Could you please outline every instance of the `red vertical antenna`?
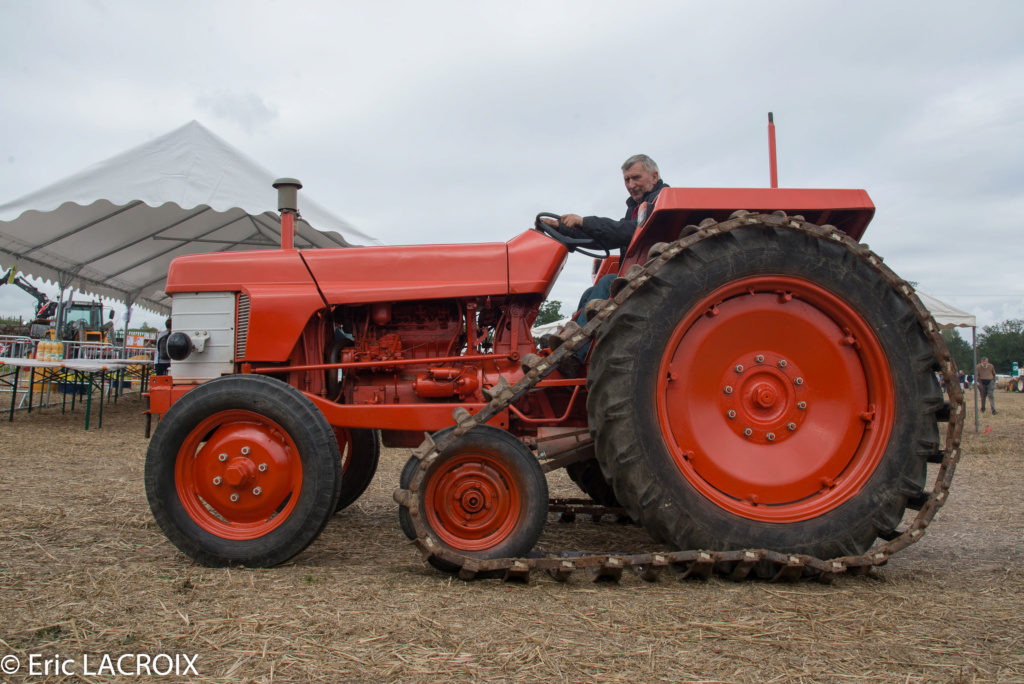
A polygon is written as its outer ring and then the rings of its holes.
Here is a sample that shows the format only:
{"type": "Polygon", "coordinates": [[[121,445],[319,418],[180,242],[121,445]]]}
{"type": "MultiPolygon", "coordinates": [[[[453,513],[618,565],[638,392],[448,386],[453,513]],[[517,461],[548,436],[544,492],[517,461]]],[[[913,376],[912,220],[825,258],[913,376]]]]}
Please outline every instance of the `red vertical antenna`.
{"type": "Polygon", "coordinates": [[[770,173],[770,188],[778,188],[775,130],[773,118],[773,113],[769,111],[768,116],[769,155],[770,173]]]}

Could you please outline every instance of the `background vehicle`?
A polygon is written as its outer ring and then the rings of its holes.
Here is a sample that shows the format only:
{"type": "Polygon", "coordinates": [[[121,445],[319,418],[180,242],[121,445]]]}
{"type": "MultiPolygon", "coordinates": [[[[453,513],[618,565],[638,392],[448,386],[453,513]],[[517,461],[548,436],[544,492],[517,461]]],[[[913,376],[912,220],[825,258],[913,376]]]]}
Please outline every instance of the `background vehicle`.
{"type": "MultiPolygon", "coordinates": [[[[15,285],[35,298],[37,302],[37,310],[25,333],[34,339],[58,340],[57,330],[60,330],[59,339],[65,341],[92,342],[112,342],[110,333],[113,327],[113,322],[103,322],[104,308],[102,302],[71,301],[66,303],[61,307],[58,302],[51,301],[47,295],[36,288],[21,275],[17,275],[13,267],[0,278],[0,286],[7,284],[15,285]]],[[[114,318],[112,309],[108,313],[110,319],[114,318]]]]}
{"type": "Polygon", "coordinates": [[[627,564],[646,576],[665,566],[692,572],[831,574],[878,564],[917,538],[943,501],[956,463],[962,392],[950,392],[953,414],[943,452],[937,424],[950,416],[934,372],[957,375],[944,344],[912,289],[859,242],[875,208],[862,190],[665,189],[628,249],[609,301],[593,303],[587,328],[565,330],[550,349],[537,350],[530,333],[532,322],[571,250],[602,246],[549,229],[529,231],[503,244],[415,246],[303,251],[290,245],[298,181],[277,181],[284,226],[281,252],[198,254],[173,261],[166,288],[173,297],[170,376],[153,380],[150,411],[163,415],[147,454],[146,487],[154,517],[172,542],[200,564],[270,566],[291,558],[315,539],[337,509],[357,499],[376,470],[377,444],[415,448],[395,493],[403,529],[434,566],[463,576],[544,568],[556,574],[580,566],[611,575],[627,564]],[[621,506],[658,541],[680,550],[673,555],[528,559],[550,509],[544,473],[563,466],[598,506],[621,506]],[[559,370],[563,360],[592,341],[587,363],[579,374],[559,370]],[[934,491],[925,491],[928,462],[944,463],[934,491]],[[910,528],[898,530],[906,507],[922,510],[910,528]],[[865,555],[879,536],[890,541],[865,555]]]}

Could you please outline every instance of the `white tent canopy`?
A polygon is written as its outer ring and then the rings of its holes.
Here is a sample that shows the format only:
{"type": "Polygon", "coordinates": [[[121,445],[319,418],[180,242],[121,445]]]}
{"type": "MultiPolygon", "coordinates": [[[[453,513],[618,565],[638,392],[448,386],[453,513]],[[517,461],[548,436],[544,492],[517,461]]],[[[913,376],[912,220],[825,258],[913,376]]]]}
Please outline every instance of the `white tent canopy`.
{"type": "Polygon", "coordinates": [[[546,334],[551,334],[556,332],[572,319],[567,318],[533,327],[531,332],[532,332],[533,337],[538,338],[546,334]]]}
{"type": "Polygon", "coordinates": [[[916,294],[935,319],[940,328],[969,327],[976,327],[976,317],[921,291],[917,291],[916,294]]]}
{"type": "MultiPolygon", "coordinates": [[[[169,299],[163,291],[169,264],[174,257],[194,253],[278,248],[280,244],[280,218],[276,211],[277,195],[271,184],[277,177],[193,120],[179,129],[92,166],[65,179],[0,206],[0,264],[59,285],[63,289],[74,286],[86,294],[100,295],[143,306],[163,314],[169,313],[169,299]]],[[[301,248],[351,246],[351,242],[380,244],[377,240],[355,229],[303,194],[298,198],[302,219],[296,223],[295,246],[301,248]]]]}
{"type": "MultiPolygon", "coordinates": [[[[939,327],[943,329],[958,327],[972,327],[972,339],[973,363],[977,366],[977,345],[976,332],[977,322],[975,316],[959,309],[921,291],[915,293],[932,315],[939,327]]],[[[974,406],[976,432],[980,430],[977,395],[978,391],[976,384],[972,383],[975,401],[974,406]]],[[[963,369],[969,374],[973,373],[973,368],[963,369]]]]}

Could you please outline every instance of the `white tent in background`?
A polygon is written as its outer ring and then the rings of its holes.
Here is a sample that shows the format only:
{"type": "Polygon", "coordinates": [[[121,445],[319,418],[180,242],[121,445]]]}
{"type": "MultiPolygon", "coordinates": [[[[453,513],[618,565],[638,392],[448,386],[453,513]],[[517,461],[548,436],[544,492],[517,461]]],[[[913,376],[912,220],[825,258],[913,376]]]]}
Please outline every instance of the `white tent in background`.
{"type": "MultiPolygon", "coordinates": [[[[194,120],[184,126],[23,197],[0,205],[0,265],[58,284],[63,292],[68,287],[142,306],[162,314],[169,313],[169,299],[163,291],[169,264],[175,256],[204,252],[273,249],[280,246],[280,216],[276,213],[277,195],[271,184],[277,177],[194,120]]],[[[296,223],[295,244],[296,248],[345,247],[353,243],[381,243],[354,228],[303,194],[298,204],[302,219],[296,223]]]]}
{"type": "Polygon", "coordinates": [[[534,338],[538,339],[544,335],[554,333],[561,329],[561,328],[572,319],[568,318],[533,327],[531,333],[534,338]]]}
{"type": "Polygon", "coordinates": [[[921,291],[917,291],[916,294],[935,319],[940,328],[968,327],[976,328],[976,317],[921,291]]]}
{"type": "MultiPolygon", "coordinates": [[[[915,293],[932,315],[941,329],[960,327],[970,327],[972,331],[972,347],[975,367],[977,366],[976,317],[921,291],[915,293]]],[[[977,383],[972,383],[975,399],[975,413],[976,433],[979,429],[979,421],[977,395],[977,383]]],[[[961,369],[972,374],[975,369],[961,369]]],[[[951,380],[947,378],[947,383],[951,380]]]]}

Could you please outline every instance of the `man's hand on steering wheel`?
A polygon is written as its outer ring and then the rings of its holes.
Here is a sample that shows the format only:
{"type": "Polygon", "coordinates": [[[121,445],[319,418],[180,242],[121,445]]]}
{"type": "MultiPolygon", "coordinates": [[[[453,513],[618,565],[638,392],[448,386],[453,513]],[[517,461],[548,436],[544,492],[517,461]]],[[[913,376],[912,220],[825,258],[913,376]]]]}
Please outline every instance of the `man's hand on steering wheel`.
{"type": "Polygon", "coordinates": [[[537,215],[535,225],[536,229],[566,246],[570,252],[578,252],[584,255],[600,259],[607,258],[610,254],[608,248],[599,240],[582,231],[583,219],[577,215],[573,214],[560,215],[543,212],[537,215]],[[603,255],[593,253],[587,250],[595,248],[604,251],[603,255]]]}
{"type": "Polygon", "coordinates": [[[539,217],[539,220],[542,221],[552,228],[564,231],[566,228],[574,230],[581,228],[583,224],[583,220],[581,216],[573,214],[568,214],[560,216],[560,222],[554,218],[544,217],[539,217]]]}
{"type": "Polygon", "coordinates": [[[580,229],[583,224],[583,219],[581,216],[572,214],[561,215],[561,220],[564,225],[572,229],[580,229]]]}

